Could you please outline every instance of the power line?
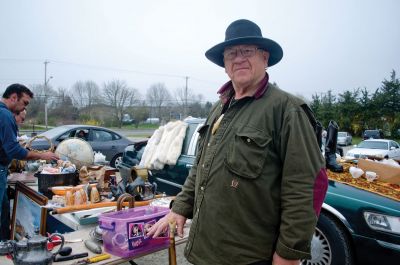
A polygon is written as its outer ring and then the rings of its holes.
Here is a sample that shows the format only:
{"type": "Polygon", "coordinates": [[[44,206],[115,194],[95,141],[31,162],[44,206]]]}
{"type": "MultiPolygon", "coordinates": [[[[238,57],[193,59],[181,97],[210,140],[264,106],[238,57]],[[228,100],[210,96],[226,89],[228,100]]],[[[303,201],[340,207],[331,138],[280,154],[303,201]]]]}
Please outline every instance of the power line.
{"type": "MultiPolygon", "coordinates": [[[[105,66],[94,65],[79,63],[63,61],[55,60],[47,60],[45,61],[50,62],[56,64],[60,64],[73,65],[81,67],[98,69],[103,70],[116,71],[121,72],[134,73],[146,75],[159,76],[173,77],[178,78],[183,78],[183,79],[187,76],[181,75],[170,74],[158,73],[152,73],[135,70],[129,69],[117,68],[105,66]]],[[[27,62],[39,62],[43,63],[43,60],[33,59],[28,59],[6,58],[0,58],[0,61],[7,61],[22,62],[26,61],[27,62]]]]}
{"type": "Polygon", "coordinates": [[[186,77],[182,75],[178,75],[159,73],[154,73],[144,72],[136,70],[119,68],[110,67],[106,66],[102,66],[86,64],[71,62],[62,61],[52,60],[51,62],[62,64],[74,65],[82,67],[99,69],[104,70],[116,71],[121,72],[133,73],[147,75],[158,76],[162,76],[180,78],[184,78],[186,77]]]}
{"type": "Polygon", "coordinates": [[[19,62],[38,62],[42,63],[44,61],[40,59],[27,59],[11,58],[0,58],[0,61],[4,61],[19,62]]]}
{"type": "Polygon", "coordinates": [[[18,80],[16,81],[25,80],[33,80],[37,81],[38,80],[42,80],[38,78],[0,78],[0,81],[13,81],[18,80]]]}
{"type": "MultiPolygon", "coordinates": [[[[63,61],[57,60],[45,60],[54,64],[58,64],[73,65],[86,68],[90,68],[102,70],[121,72],[129,73],[133,73],[152,76],[161,76],[177,78],[181,78],[185,81],[188,76],[186,75],[169,74],[161,73],[154,73],[139,71],[137,70],[120,68],[112,67],[87,64],[72,62],[63,61]]],[[[4,61],[25,62],[23,61],[30,62],[38,62],[43,63],[43,60],[35,59],[29,59],[7,58],[0,58],[0,61],[4,61]]],[[[195,77],[189,76],[193,81],[194,80],[215,85],[217,84],[220,85],[220,83],[215,82],[207,80],[201,79],[195,77]]]]}

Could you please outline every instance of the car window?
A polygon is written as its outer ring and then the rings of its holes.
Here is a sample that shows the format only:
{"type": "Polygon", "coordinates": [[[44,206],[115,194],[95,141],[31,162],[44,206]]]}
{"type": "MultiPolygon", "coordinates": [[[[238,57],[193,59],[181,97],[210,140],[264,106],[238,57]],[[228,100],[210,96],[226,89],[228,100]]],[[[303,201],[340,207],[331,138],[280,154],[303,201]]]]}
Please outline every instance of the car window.
{"type": "Polygon", "coordinates": [[[195,156],[197,149],[196,151],[198,138],[199,136],[199,131],[198,133],[199,128],[204,124],[202,123],[196,125],[195,131],[191,140],[190,143],[188,150],[188,155],[195,156]]]}
{"type": "Polygon", "coordinates": [[[65,126],[61,126],[49,130],[40,134],[50,139],[57,137],[59,134],[64,132],[65,131],[69,132],[69,127],[65,126]]]}
{"type": "Polygon", "coordinates": [[[396,142],[392,141],[390,143],[390,148],[394,147],[395,148],[399,148],[399,146],[396,142]]]}
{"type": "Polygon", "coordinates": [[[58,137],[57,140],[60,141],[64,140],[73,136],[70,136],[73,134],[71,133],[75,131],[70,132],[72,131],[68,131],[58,137]]]}
{"type": "Polygon", "coordinates": [[[388,144],[387,142],[375,141],[363,141],[356,147],[360,148],[373,149],[377,149],[388,150],[388,144]]]}
{"type": "Polygon", "coordinates": [[[77,128],[79,129],[73,130],[71,131],[70,136],[70,137],[74,137],[82,139],[86,141],[88,140],[89,130],[90,129],[77,128]]]}
{"type": "Polygon", "coordinates": [[[189,123],[187,129],[186,128],[186,133],[182,148],[182,150],[181,154],[184,155],[188,155],[189,145],[190,147],[190,141],[194,132],[195,132],[198,124],[189,123]]]}
{"type": "Polygon", "coordinates": [[[338,137],[346,137],[346,133],[344,132],[338,132],[338,137]]]}
{"type": "Polygon", "coordinates": [[[366,137],[379,137],[381,136],[379,131],[377,130],[366,130],[364,134],[366,137]]]}
{"type": "Polygon", "coordinates": [[[366,136],[371,135],[373,135],[373,131],[365,131],[364,133],[366,136]]]}
{"type": "Polygon", "coordinates": [[[113,140],[113,135],[109,132],[101,130],[96,129],[92,129],[92,141],[109,141],[113,140]]]}
{"type": "Polygon", "coordinates": [[[118,140],[122,138],[121,136],[115,133],[111,133],[112,135],[113,140],[118,140]]]}

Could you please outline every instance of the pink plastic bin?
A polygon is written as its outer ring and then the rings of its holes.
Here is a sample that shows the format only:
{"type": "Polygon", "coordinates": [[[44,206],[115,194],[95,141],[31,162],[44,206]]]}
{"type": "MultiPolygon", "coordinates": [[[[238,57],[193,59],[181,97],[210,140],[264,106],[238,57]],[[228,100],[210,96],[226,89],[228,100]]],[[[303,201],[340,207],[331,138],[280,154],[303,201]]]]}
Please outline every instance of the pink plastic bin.
{"type": "Polygon", "coordinates": [[[125,258],[130,258],[141,254],[159,250],[168,246],[169,244],[169,231],[162,235],[156,238],[148,237],[146,235],[147,230],[161,218],[171,211],[168,208],[155,206],[143,206],[110,213],[104,213],[99,216],[99,225],[103,232],[102,238],[105,251],[114,255],[125,258]]]}

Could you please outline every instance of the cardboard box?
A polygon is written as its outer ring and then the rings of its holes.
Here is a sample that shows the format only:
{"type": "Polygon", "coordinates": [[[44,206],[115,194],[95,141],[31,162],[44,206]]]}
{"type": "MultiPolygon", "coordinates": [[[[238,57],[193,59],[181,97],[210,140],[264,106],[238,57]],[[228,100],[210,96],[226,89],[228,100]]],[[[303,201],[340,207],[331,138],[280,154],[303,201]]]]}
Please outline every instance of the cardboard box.
{"type": "Polygon", "coordinates": [[[383,163],[365,159],[359,159],[358,162],[358,167],[362,169],[364,172],[367,171],[372,171],[378,174],[378,180],[394,184],[396,184],[400,185],[400,167],[384,164],[383,163]]]}

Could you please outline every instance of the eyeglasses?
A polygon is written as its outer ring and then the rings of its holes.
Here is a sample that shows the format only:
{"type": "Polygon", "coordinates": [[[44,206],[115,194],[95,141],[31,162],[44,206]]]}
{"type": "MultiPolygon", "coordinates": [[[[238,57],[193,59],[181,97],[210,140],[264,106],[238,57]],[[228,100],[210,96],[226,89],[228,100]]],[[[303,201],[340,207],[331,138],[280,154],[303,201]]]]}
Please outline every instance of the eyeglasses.
{"type": "Polygon", "coordinates": [[[232,60],[236,58],[239,54],[239,50],[240,51],[240,55],[244,57],[245,58],[249,58],[254,56],[257,50],[263,50],[257,47],[245,47],[243,48],[239,48],[233,49],[235,48],[230,48],[226,49],[223,53],[223,56],[225,60],[232,60]]]}

